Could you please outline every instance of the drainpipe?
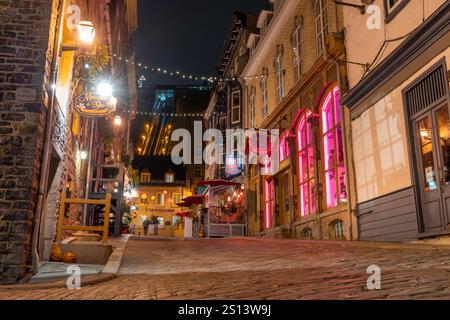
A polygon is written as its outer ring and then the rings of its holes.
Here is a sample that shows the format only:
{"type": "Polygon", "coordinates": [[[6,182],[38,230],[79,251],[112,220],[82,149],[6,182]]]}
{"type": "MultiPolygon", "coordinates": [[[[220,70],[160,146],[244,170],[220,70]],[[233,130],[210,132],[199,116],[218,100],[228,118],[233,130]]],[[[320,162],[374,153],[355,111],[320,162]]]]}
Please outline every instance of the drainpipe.
{"type": "Polygon", "coordinates": [[[41,220],[47,196],[49,167],[50,167],[50,160],[52,141],[52,125],[54,116],[55,96],[55,90],[52,85],[57,82],[57,61],[60,49],[60,40],[63,18],[64,0],[59,0],[59,9],[57,21],[57,27],[54,38],[54,44],[52,62],[50,79],[49,102],[46,120],[46,127],[41,172],[39,183],[38,196],[35,213],[34,222],[34,227],[31,246],[32,256],[32,269],[33,273],[37,273],[39,268],[40,259],[39,242],[43,226],[46,222],[41,220]]]}

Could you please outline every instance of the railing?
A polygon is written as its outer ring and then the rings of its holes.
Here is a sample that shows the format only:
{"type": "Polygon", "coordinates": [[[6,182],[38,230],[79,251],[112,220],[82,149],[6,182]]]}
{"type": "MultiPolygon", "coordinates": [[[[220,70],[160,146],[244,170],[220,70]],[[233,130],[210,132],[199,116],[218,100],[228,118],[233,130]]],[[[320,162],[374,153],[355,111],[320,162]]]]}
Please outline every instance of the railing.
{"type": "Polygon", "coordinates": [[[57,235],[57,242],[61,242],[62,240],[63,231],[81,231],[102,232],[103,235],[102,240],[103,244],[107,244],[109,235],[109,224],[111,204],[111,194],[109,193],[106,194],[106,200],[66,199],[66,193],[62,191],[61,203],[60,208],[57,235]],[[64,223],[65,210],[67,204],[90,205],[105,205],[104,221],[104,225],[99,227],[87,226],[65,226],[64,223]]]}
{"type": "Polygon", "coordinates": [[[245,208],[239,207],[238,208],[225,210],[220,207],[209,207],[209,223],[216,224],[245,224],[245,208]]]}

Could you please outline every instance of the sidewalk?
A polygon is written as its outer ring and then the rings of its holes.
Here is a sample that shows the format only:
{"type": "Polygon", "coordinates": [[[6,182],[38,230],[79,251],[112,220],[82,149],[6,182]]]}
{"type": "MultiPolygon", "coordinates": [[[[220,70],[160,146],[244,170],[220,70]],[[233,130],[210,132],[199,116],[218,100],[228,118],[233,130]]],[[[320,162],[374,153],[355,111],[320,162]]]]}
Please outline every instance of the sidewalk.
{"type": "MultiPolygon", "coordinates": [[[[84,286],[94,285],[109,281],[117,277],[129,239],[132,237],[129,235],[125,235],[118,238],[110,238],[109,242],[113,247],[113,252],[106,265],[75,265],[81,268],[81,281],[84,286]]],[[[0,291],[11,290],[33,290],[42,289],[65,288],[67,279],[70,275],[66,271],[70,264],[59,263],[43,262],[39,269],[39,273],[31,277],[28,282],[12,285],[0,286],[0,291]]]]}

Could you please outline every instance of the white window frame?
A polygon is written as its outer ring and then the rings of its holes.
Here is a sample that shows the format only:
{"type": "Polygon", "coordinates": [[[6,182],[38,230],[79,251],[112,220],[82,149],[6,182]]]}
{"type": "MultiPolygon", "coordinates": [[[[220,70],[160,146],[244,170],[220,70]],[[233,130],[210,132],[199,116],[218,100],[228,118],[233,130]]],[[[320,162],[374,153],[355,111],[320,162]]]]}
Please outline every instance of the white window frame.
{"type": "Polygon", "coordinates": [[[172,193],[172,207],[177,207],[177,203],[181,203],[182,201],[182,197],[183,199],[182,193],[178,193],[174,192],[176,193],[172,193]],[[176,199],[177,196],[180,199],[176,199]]]}
{"type": "Polygon", "coordinates": [[[159,207],[164,207],[165,205],[165,197],[164,193],[157,193],[156,196],[156,206],[159,207]],[[160,198],[158,197],[161,196],[160,198]],[[159,201],[160,200],[162,201],[159,201]]]}
{"type": "Polygon", "coordinates": [[[303,56],[302,55],[302,44],[301,27],[302,26],[298,25],[295,30],[292,37],[293,57],[294,75],[296,83],[301,78],[303,70],[302,69],[303,56]]]}
{"type": "Polygon", "coordinates": [[[150,183],[151,179],[151,174],[146,172],[142,173],[141,174],[141,183],[150,183]]]}
{"type": "Polygon", "coordinates": [[[285,92],[284,85],[285,81],[284,80],[283,59],[283,54],[281,50],[279,50],[275,63],[276,71],[276,88],[277,100],[279,104],[282,100],[283,100],[285,92]]]}
{"type": "Polygon", "coordinates": [[[316,45],[317,55],[323,54],[324,48],[325,38],[328,32],[328,26],[327,7],[326,0],[315,0],[314,3],[315,28],[316,32],[316,45]]]}
{"type": "Polygon", "coordinates": [[[238,89],[238,91],[233,91],[231,95],[231,123],[234,124],[239,124],[241,120],[241,98],[241,93],[238,89]],[[235,95],[238,95],[239,99],[239,103],[236,107],[234,104],[235,100],[234,101],[235,95]],[[238,117],[236,118],[239,120],[235,120],[234,121],[236,112],[237,112],[238,117]]]}
{"type": "Polygon", "coordinates": [[[171,173],[166,173],[165,176],[165,182],[168,183],[175,183],[175,174],[171,173]]]}
{"type": "Polygon", "coordinates": [[[256,94],[254,93],[253,92],[250,96],[249,102],[250,110],[249,109],[250,117],[250,121],[249,125],[250,129],[254,129],[256,126],[256,94]]]}
{"type": "Polygon", "coordinates": [[[264,118],[268,116],[268,92],[268,79],[267,75],[264,75],[261,81],[261,85],[262,101],[262,118],[264,118]]]}

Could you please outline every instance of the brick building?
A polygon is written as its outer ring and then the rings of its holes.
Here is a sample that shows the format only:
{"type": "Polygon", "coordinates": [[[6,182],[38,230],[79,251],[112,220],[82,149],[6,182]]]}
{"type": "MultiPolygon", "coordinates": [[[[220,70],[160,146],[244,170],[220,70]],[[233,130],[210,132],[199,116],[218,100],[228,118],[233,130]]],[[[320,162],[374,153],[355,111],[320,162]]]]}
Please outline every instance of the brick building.
{"type": "Polygon", "coordinates": [[[250,60],[242,74],[242,82],[246,89],[244,98],[245,104],[244,120],[246,128],[267,129],[280,129],[280,170],[273,176],[261,175],[260,166],[252,165],[247,168],[248,226],[250,235],[267,235],[275,237],[293,237],[305,239],[352,239],[356,237],[353,211],[349,207],[350,194],[348,190],[348,165],[345,140],[347,116],[341,108],[339,101],[340,93],[346,91],[344,41],[342,9],[331,1],[321,1],[271,0],[272,10],[262,10],[258,20],[258,32],[250,36],[247,45],[251,52],[250,60]]]}
{"type": "MultiPolygon", "coordinates": [[[[73,197],[87,197],[88,162],[105,162],[105,144],[102,138],[99,121],[82,115],[74,107],[75,95],[89,85],[85,78],[94,78],[100,74],[111,77],[115,72],[114,66],[108,58],[118,46],[122,48],[127,46],[127,39],[123,38],[121,43],[110,33],[115,22],[122,23],[125,19],[130,22],[127,35],[135,29],[136,1],[112,0],[80,1],[68,0],[30,1],[3,1],[0,5],[0,220],[0,283],[15,282],[32,269],[36,271],[40,261],[48,259],[51,246],[54,240],[61,191],[73,197]],[[82,38],[82,30],[90,32],[82,38]],[[98,62],[104,57],[108,63],[98,62]],[[85,40],[90,44],[85,46],[81,40],[85,40]],[[119,5],[123,10],[115,10],[119,5]]],[[[65,224],[83,224],[83,212],[71,206],[67,212],[65,224]]],[[[117,106],[132,107],[128,97],[117,96],[117,106]]],[[[125,91],[133,91],[126,87],[125,91]]]]}

